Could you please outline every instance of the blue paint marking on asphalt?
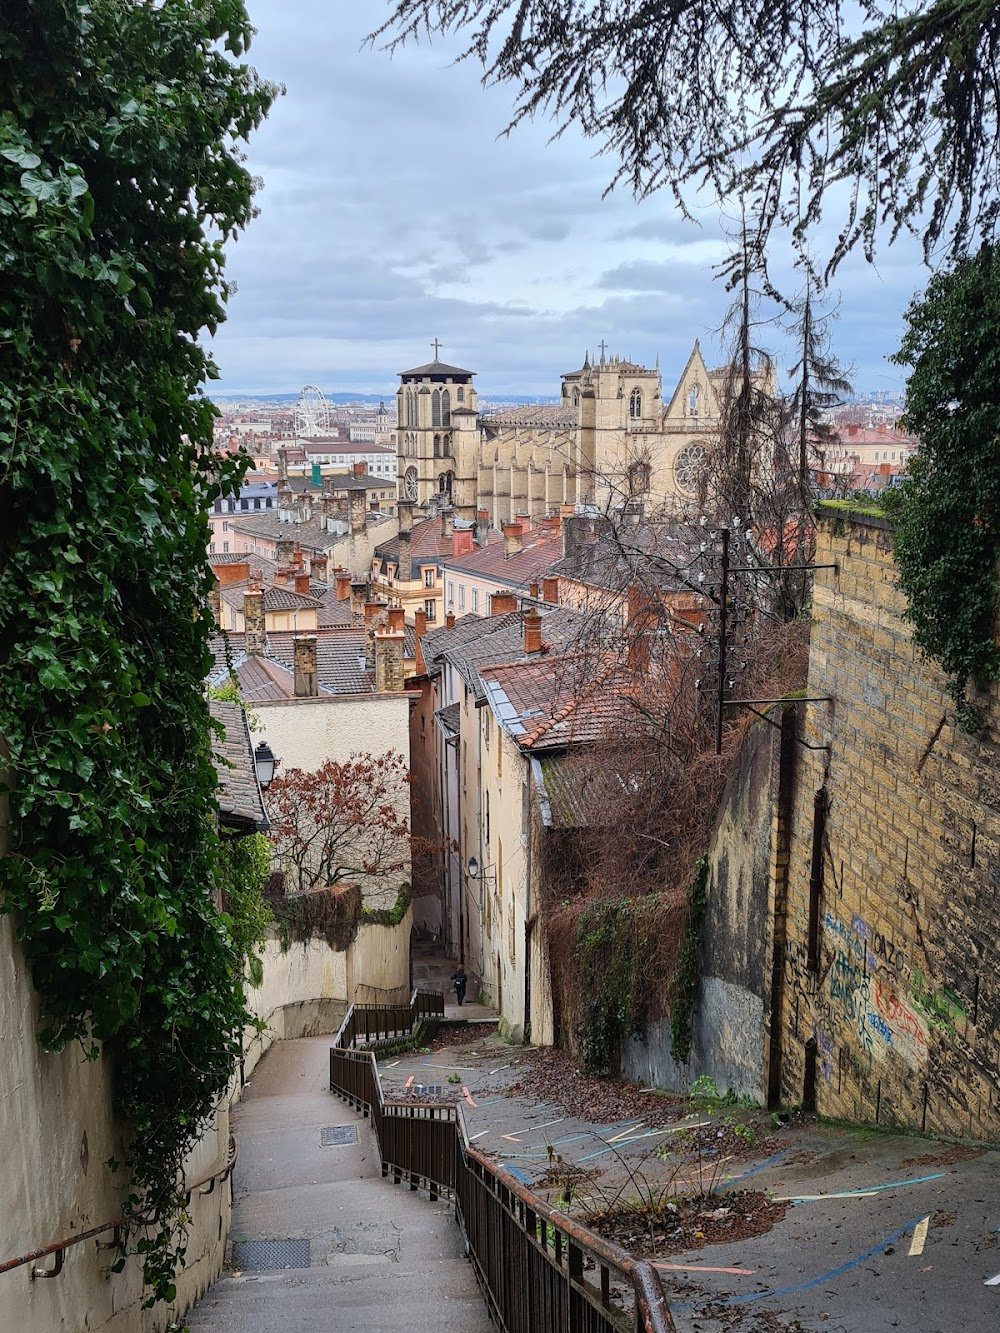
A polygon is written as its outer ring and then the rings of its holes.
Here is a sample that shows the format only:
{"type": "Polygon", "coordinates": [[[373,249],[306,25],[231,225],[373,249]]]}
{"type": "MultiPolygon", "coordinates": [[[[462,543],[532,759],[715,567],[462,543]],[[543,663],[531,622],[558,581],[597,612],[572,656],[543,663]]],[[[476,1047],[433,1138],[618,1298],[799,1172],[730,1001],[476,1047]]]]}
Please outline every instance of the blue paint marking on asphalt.
{"type": "Polygon", "coordinates": [[[762,1299],[792,1295],[812,1289],[829,1281],[873,1258],[913,1229],[920,1220],[919,1215],[905,1224],[894,1233],[861,1255],[807,1282],[793,1286],[756,1292],[741,1296],[710,1299],[699,1302],[672,1303],[671,1309],[694,1309],[709,1305],[731,1306],[753,1302],[762,1299]]]}
{"type": "Polygon", "coordinates": [[[532,1184],[532,1177],[519,1168],[510,1165],[505,1163],[501,1168],[523,1183],[528,1184],[532,1184]]]}
{"type": "Polygon", "coordinates": [[[744,1173],[731,1179],[717,1189],[715,1193],[720,1194],[733,1187],[738,1183],[755,1175],[786,1157],[792,1149],[786,1149],[778,1152],[744,1173]]]}
{"type": "Polygon", "coordinates": [[[865,1194],[879,1192],[932,1181],[943,1177],[946,1173],[941,1172],[918,1178],[865,1187],[854,1195],[850,1192],[836,1193],[829,1195],[792,1198],[792,1202],[797,1206],[801,1206],[807,1203],[827,1201],[832,1198],[861,1197],[865,1194]]]}

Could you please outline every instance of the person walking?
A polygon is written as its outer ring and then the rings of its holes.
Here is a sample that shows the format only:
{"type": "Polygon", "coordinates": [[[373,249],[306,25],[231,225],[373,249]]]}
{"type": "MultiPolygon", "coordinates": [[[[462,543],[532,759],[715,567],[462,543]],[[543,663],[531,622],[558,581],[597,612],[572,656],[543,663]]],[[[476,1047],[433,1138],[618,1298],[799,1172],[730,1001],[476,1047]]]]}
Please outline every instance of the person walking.
{"type": "Polygon", "coordinates": [[[456,995],[458,1005],[463,1005],[466,991],[468,979],[461,962],[456,972],[452,974],[451,978],[456,995]]]}

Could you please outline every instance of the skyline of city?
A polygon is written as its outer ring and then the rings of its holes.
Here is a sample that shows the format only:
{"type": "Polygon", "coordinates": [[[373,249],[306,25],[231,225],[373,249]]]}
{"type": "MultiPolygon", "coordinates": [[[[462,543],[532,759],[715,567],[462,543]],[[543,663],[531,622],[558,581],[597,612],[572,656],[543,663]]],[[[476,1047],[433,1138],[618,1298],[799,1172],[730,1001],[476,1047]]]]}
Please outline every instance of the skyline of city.
{"type": "MultiPolygon", "coordinates": [[[[238,287],[213,347],[221,374],[219,393],[294,393],[308,382],[336,391],[383,392],[440,337],[446,358],[477,371],[482,389],[498,396],[551,396],[561,374],[604,338],[621,355],[652,367],[658,355],[667,380],[680,372],[693,338],[699,337],[710,363],[725,359],[717,335],[729,298],[711,271],[727,250],[718,209],[706,204],[697,224],[682,220],[665,191],[638,204],[625,189],[603,197],[615,166],[572,130],[552,143],[552,125],[529,121],[504,138],[510,115],[509,90],[484,87],[470,62],[453,63],[457,46],[438,40],[389,55],[362,43],[388,12],[384,0],[362,0],[343,11],[306,0],[292,11],[273,0],[255,0],[251,14],[259,32],[248,57],[262,73],[287,87],[248,151],[249,166],[263,181],[256,225],[230,249],[228,274],[238,287]]],[[[864,390],[901,389],[904,377],[886,359],[899,344],[903,309],[927,281],[916,244],[904,237],[873,266],[854,255],[836,276],[841,302],[833,349],[864,390]]],[[[771,326],[760,335],[785,370],[795,358],[771,326]]],[[[787,257],[777,251],[773,275],[788,285],[787,257]]]]}

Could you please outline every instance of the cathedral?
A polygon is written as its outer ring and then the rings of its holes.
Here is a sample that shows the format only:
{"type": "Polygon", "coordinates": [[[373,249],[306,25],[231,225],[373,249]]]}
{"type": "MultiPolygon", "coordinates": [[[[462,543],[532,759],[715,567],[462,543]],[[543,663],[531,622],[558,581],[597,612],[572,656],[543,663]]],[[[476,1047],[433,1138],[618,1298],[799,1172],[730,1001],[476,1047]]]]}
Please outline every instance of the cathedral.
{"type": "Polygon", "coordinates": [[[682,508],[695,501],[715,438],[726,369],[707,370],[697,340],[669,402],[664,402],[659,368],[649,369],[602,351],[592,362],[588,354],[581,368],[562,375],[559,404],[521,407],[491,414],[479,412],[473,372],[436,359],[429,363],[401,373],[397,397],[397,447],[400,496],[429,511],[450,502],[457,517],[474,522],[477,510],[486,510],[494,527],[526,514],[535,523],[562,504],[585,504],[647,516],[682,508]]]}

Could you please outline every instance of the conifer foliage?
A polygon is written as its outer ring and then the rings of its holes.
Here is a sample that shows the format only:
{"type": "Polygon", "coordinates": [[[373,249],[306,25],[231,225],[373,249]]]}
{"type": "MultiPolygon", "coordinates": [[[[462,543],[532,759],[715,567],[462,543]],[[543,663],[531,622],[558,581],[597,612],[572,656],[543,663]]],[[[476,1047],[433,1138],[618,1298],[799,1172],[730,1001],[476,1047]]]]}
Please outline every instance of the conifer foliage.
{"type": "Polygon", "coordinates": [[[618,162],[613,176],[643,195],[664,186],[683,204],[705,180],[720,198],[741,197],[757,220],[763,238],[778,221],[804,236],[826,208],[835,238],[826,257],[831,269],[856,245],[871,254],[880,225],[891,233],[918,227],[928,257],[947,244],[959,252],[971,238],[991,235],[999,214],[996,143],[1000,89],[1000,7],[991,0],[921,0],[895,7],[868,0],[844,7],[831,0],[774,0],[770,3],[705,0],[391,0],[392,15],[374,37],[390,46],[437,32],[461,32],[467,39],[466,55],[482,63],[487,81],[509,83],[515,92],[514,123],[537,114],[552,115],[560,132],[573,123],[618,162]]]}
{"type": "Polygon", "coordinates": [[[207,508],[215,495],[238,484],[243,466],[212,454],[213,409],[202,387],[215,368],[198,339],[224,318],[223,242],[252,218],[254,187],[237,145],[264,117],[275,92],[240,60],[251,33],[242,0],[4,0],[0,13],[0,735],[6,754],[7,855],[0,856],[0,911],[11,912],[44,1007],[43,1045],[54,1052],[75,1041],[111,1059],[117,1109],[128,1127],[123,1175],[127,1243],[141,1254],[150,1301],[174,1298],[174,1274],[184,1255],[185,1196],[180,1166],[228,1084],[246,1020],[240,935],[213,905],[221,877],[213,815],[216,789],[204,679],[208,665],[207,508]]]}

